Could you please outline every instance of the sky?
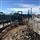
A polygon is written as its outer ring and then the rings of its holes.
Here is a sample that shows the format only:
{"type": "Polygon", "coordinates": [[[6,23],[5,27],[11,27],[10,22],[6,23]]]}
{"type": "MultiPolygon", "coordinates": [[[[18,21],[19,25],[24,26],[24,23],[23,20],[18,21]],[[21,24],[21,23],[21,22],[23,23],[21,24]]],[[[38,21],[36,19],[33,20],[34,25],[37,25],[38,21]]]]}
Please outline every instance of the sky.
{"type": "Polygon", "coordinates": [[[40,8],[39,10],[40,6],[40,0],[0,0],[0,11],[2,11],[8,14],[9,13],[13,11],[13,12],[18,11],[23,11],[23,13],[27,13],[28,10],[31,10],[32,7],[32,11],[36,13],[40,13],[40,8]]]}

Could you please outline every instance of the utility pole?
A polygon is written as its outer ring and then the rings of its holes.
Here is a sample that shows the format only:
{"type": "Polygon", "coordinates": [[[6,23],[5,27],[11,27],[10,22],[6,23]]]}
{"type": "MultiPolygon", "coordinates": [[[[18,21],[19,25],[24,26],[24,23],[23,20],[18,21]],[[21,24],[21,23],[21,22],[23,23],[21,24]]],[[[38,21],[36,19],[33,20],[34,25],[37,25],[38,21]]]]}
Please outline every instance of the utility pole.
{"type": "Polygon", "coordinates": [[[32,7],[31,9],[31,21],[32,19],[32,7]]]}
{"type": "Polygon", "coordinates": [[[29,21],[29,9],[28,11],[28,23],[29,21]]]}

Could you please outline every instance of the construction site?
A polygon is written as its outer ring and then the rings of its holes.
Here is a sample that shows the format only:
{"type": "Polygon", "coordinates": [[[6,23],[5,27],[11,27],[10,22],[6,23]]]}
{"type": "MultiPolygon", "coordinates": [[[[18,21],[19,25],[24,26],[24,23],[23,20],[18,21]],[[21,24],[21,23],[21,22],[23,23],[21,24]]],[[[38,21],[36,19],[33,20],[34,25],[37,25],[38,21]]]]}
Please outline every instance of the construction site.
{"type": "MultiPolygon", "coordinates": [[[[19,11],[17,13],[14,13],[15,16],[12,15],[10,15],[10,18],[9,15],[8,16],[6,15],[6,19],[5,19],[5,15],[4,16],[3,15],[0,15],[0,17],[2,17],[2,18],[0,18],[0,40],[40,40],[40,16],[34,14],[32,14],[32,11],[30,13],[28,9],[28,14],[26,14],[26,15],[24,14],[23,16],[22,11],[19,11]],[[20,13],[21,13],[21,14],[20,13]],[[9,18],[8,17],[9,17],[9,18]],[[14,18],[13,18],[14,17],[14,18]]],[[[1,13],[2,13],[2,12],[1,13]]]]}

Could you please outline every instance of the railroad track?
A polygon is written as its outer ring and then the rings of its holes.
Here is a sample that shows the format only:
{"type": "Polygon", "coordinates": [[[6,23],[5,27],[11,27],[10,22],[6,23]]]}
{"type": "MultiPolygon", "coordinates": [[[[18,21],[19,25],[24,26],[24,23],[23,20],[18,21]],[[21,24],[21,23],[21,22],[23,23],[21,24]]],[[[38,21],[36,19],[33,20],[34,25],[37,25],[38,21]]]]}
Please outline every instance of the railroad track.
{"type": "Polygon", "coordinates": [[[6,26],[0,29],[0,38],[1,40],[3,36],[4,37],[8,32],[10,30],[17,27],[17,26],[12,23],[12,24],[6,26]]]}

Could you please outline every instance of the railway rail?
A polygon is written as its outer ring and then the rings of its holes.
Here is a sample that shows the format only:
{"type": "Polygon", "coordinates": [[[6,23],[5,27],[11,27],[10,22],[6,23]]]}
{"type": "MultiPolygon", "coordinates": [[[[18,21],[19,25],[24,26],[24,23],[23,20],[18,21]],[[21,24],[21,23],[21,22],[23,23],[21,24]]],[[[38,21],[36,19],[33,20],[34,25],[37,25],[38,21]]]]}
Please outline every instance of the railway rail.
{"type": "Polygon", "coordinates": [[[4,37],[8,32],[10,30],[18,26],[14,25],[14,23],[11,23],[11,24],[4,26],[6,27],[0,28],[0,38],[1,40],[3,36],[4,37]]]}

